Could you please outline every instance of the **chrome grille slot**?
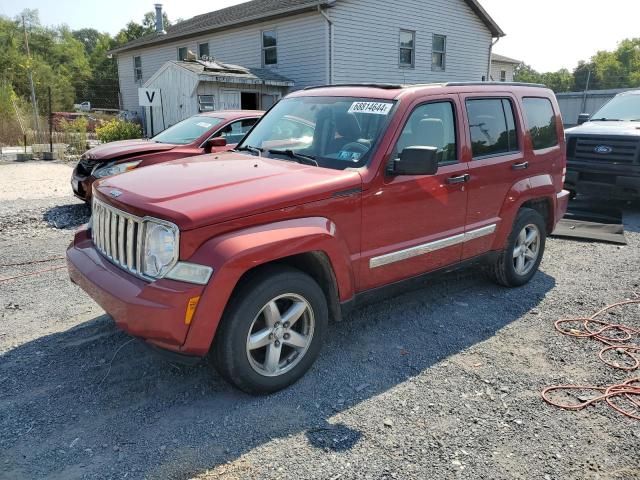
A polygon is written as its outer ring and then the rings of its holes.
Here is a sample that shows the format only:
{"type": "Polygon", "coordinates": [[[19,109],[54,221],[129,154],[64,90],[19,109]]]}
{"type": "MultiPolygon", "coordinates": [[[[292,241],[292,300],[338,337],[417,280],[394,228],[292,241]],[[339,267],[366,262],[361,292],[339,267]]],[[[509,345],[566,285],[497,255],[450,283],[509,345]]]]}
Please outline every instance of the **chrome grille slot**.
{"type": "Polygon", "coordinates": [[[93,217],[91,234],[93,242],[97,250],[118,266],[138,276],[143,277],[141,262],[144,223],[142,219],[122,211],[104,203],[94,197],[92,208],[93,217]]]}

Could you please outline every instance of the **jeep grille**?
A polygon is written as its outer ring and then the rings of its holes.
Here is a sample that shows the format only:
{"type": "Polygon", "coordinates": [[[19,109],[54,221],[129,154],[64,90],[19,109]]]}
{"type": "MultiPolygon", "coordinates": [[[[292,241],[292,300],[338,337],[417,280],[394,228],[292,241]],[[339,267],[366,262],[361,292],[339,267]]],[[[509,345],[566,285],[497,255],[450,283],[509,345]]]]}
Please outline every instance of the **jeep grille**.
{"type": "Polygon", "coordinates": [[[142,256],[144,232],[144,224],[142,219],[124,212],[106,204],[94,197],[92,209],[92,227],[91,231],[93,243],[100,252],[115,264],[138,276],[142,276],[142,256]]]}

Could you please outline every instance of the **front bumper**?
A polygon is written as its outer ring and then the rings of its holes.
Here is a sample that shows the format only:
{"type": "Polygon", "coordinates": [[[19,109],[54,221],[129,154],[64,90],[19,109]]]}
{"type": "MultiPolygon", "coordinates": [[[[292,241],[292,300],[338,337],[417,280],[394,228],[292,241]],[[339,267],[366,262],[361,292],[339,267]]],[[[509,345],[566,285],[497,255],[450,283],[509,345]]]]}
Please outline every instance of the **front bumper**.
{"type": "Polygon", "coordinates": [[[94,299],[114,320],[117,327],[134,336],[141,338],[157,347],[186,355],[191,353],[182,349],[190,326],[184,322],[187,306],[190,299],[201,296],[204,290],[203,286],[163,279],[149,283],[130,274],[110,262],[95,249],[87,230],[81,229],[67,251],[67,262],[70,278],[94,299]]]}
{"type": "Polygon", "coordinates": [[[594,167],[594,166],[577,162],[568,164],[565,184],[565,188],[587,195],[617,199],[631,199],[640,197],[640,167],[634,165],[626,166],[620,166],[616,165],[609,168],[605,166],[594,167]]]}
{"type": "Polygon", "coordinates": [[[74,195],[78,198],[88,203],[91,201],[92,191],[92,186],[96,179],[96,178],[90,175],[84,175],[78,172],[78,167],[76,167],[73,172],[71,180],[71,185],[74,195]]]}

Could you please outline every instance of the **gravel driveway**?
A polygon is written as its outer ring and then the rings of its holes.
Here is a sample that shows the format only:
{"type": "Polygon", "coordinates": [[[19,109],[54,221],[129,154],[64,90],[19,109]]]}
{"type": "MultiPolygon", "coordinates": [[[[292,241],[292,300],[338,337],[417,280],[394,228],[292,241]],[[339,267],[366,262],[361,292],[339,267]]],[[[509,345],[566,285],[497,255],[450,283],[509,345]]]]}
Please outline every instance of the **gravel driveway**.
{"type": "MultiPolygon", "coordinates": [[[[626,419],[601,405],[581,412],[560,411],[540,401],[541,388],[556,383],[615,383],[631,376],[607,367],[597,359],[598,344],[556,335],[552,322],[561,317],[586,314],[640,290],[640,205],[625,211],[628,247],[551,238],[541,272],[525,288],[510,290],[496,287],[473,269],[451,274],[402,296],[364,308],[331,327],[326,346],[317,364],[297,385],[269,397],[253,398],[229,387],[206,365],[189,368],[166,363],[117,330],[96,304],[69,281],[63,268],[0,283],[0,479],[192,478],[206,479],[265,478],[316,479],[386,478],[481,479],[640,479],[640,422],[626,419]]],[[[17,266],[0,266],[0,278],[57,267],[76,226],[89,218],[86,207],[67,195],[69,166],[56,165],[65,171],[34,198],[0,197],[0,265],[55,258],[48,262],[17,266]]],[[[14,182],[40,175],[41,163],[0,165],[0,192],[18,191],[14,182]]],[[[640,327],[639,308],[634,318],[625,317],[640,327]]]]}

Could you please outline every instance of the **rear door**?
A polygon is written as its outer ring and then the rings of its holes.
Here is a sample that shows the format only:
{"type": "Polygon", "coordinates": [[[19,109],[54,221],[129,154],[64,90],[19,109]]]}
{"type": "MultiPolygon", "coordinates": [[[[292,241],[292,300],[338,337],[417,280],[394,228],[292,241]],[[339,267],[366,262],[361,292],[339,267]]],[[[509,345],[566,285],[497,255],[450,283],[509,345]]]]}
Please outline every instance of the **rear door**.
{"type": "Polygon", "coordinates": [[[468,142],[470,147],[469,180],[467,185],[469,206],[466,219],[466,240],[462,254],[463,259],[468,259],[489,251],[493,244],[496,232],[501,221],[500,214],[508,193],[516,182],[527,177],[529,165],[526,163],[522,137],[518,134],[521,130],[522,120],[518,113],[516,97],[505,93],[478,96],[470,94],[460,95],[466,114],[468,142]]]}
{"type": "Polygon", "coordinates": [[[440,166],[436,175],[406,176],[386,175],[378,188],[368,189],[363,195],[362,271],[359,289],[366,290],[431,271],[460,261],[467,204],[466,178],[467,166],[461,159],[459,119],[462,113],[455,95],[414,104],[403,120],[403,126],[389,158],[397,158],[402,149],[409,146],[433,146],[438,148],[440,166]]]}

